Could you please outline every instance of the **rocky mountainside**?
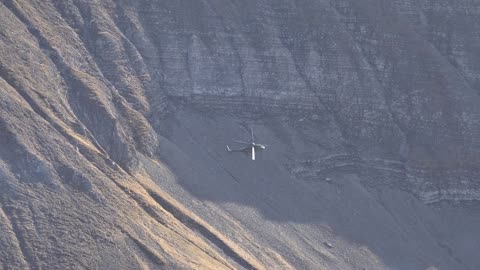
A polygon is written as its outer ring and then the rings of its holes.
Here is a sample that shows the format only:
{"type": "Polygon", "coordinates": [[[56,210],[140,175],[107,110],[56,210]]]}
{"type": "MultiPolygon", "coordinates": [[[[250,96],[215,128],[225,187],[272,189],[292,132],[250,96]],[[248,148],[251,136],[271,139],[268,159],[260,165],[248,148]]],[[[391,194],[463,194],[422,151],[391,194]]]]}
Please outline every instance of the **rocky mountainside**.
{"type": "Polygon", "coordinates": [[[480,227],[480,5],[479,1],[453,0],[278,0],[232,1],[206,0],[158,1],[94,0],[1,0],[0,9],[0,269],[479,269],[480,227]],[[224,151],[232,139],[248,140],[250,127],[254,129],[257,141],[268,145],[255,162],[242,155],[224,151]]]}

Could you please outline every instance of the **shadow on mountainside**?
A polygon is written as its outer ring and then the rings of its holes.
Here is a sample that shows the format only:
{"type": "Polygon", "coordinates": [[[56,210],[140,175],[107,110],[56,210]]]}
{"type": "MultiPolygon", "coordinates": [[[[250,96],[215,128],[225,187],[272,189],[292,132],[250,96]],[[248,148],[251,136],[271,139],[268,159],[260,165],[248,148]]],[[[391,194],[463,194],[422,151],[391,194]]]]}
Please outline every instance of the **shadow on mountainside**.
{"type": "MultiPolygon", "coordinates": [[[[402,183],[393,183],[391,179],[366,179],[365,173],[360,173],[345,157],[332,162],[329,167],[313,175],[308,174],[310,167],[326,157],[348,156],[340,138],[332,129],[322,128],[322,123],[312,121],[309,117],[286,118],[267,116],[253,120],[234,115],[195,111],[190,109],[182,109],[168,119],[162,129],[159,158],[166,163],[175,175],[174,179],[160,175],[154,165],[146,163],[149,172],[159,185],[187,205],[194,201],[209,202],[238,219],[255,234],[269,241],[280,241],[281,249],[290,249],[287,236],[284,240],[273,239],[278,232],[268,230],[271,224],[281,223],[288,227],[282,231],[289,235],[297,224],[307,225],[310,229],[293,233],[310,240],[313,246],[323,246],[330,233],[336,235],[328,241],[338,242],[338,251],[348,249],[343,241],[349,242],[358,247],[366,246],[392,269],[426,269],[432,265],[444,269],[469,269],[480,264],[474,257],[467,256],[474,247],[479,247],[480,241],[468,238],[475,230],[475,224],[480,225],[480,220],[449,207],[427,206],[411,194],[400,189],[402,183]],[[257,154],[257,160],[253,161],[242,153],[228,153],[225,146],[233,139],[248,140],[250,126],[254,127],[257,142],[267,144],[267,149],[257,154]]],[[[201,214],[208,211],[188,205],[201,214]]],[[[208,222],[215,224],[217,220],[204,216],[208,222]]],[[[355,256],[356,251],[349,251],[351,256],[355,256]]]]}

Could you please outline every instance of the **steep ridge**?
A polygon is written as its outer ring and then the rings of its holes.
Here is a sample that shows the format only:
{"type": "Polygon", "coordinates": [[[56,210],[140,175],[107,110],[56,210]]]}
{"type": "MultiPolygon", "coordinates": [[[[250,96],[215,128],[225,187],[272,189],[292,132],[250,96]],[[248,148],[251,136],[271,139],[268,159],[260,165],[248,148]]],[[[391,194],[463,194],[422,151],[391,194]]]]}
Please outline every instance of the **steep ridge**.
{"type": "Polygon", "coordinates": [[[82,0],[48,1],[5,0],[0,3],[0,230],[0,261],[5,269],[31,268],[208,269],[365,269],[477,269],[480,262],[472,251],[480,248],[478,204],[480,197],[480,71],[478,6],[470,1],[320,1],[307,0],[209,1],[88,1],[82,0]],[[248,127],[254,127],[258,139],[269,145],[254,164],[241,155],[228,155],[224,149],[231,139],[248,136],[248,127]]]}
{"type": "MultiPolygon", "coordinates": [[[[148,130],[149,124],[141,114],[125,105],[125,101],[104,78],[84,50],[80,50],[79,58],[69,58],[68,54],[79,52],[70,48],[61,51],[62,46],[68,46],[69,38],[59,39],[41,15],[56,14],[49,3],[35,3],[8,1],[2,4],[2,10],[6,23],[15,25],[3,28],[2,57],[1,141],[2,173],[2,218],[7,229],[2,232],[3,245],[11,245],[12,249],[2,249],[2,263],[6,269],[21,267],[38,269],[47,267],[61,269],[72,267],[99,268],[155,268],[159,267],[190,268],[233,268],[238,260],[256,269],[264,268],[254,259],[244,254],[233,243],[223,244],[237,257],[229,263],[229,256],[219,254],[215,245],[210,244],[165,210],[145,190],[132,172],[137,170],[135,140],[142,144],[141,151],[150,156],[149,147],[155,147],[155,134],[148,130]],[[28,55],[18,54],[14,50],[26,50],[28,55]]],[[[212,228],[210,234],[217,235],[212,228]]],[[[184,216],[192,215],[185,211],[184,216]]]]}

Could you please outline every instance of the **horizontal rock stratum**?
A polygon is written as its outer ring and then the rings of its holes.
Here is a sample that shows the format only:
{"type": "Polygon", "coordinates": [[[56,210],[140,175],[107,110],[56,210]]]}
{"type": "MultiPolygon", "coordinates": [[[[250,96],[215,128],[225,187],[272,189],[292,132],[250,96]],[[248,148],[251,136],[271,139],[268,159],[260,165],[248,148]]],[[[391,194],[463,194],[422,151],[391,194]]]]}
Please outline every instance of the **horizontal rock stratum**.
{"type": "Polygon", "coordinates": [[[480,5],[474,1],[414,0],[245,0],[119,1],[107,0],[1,0],[0,5],[0,269],[480,269],[480,203],[480,5]],[[232,139],[249,140],[253,128],[256,141],[267,145],[254,162],[242,154],[225,152],[232,139]]]}

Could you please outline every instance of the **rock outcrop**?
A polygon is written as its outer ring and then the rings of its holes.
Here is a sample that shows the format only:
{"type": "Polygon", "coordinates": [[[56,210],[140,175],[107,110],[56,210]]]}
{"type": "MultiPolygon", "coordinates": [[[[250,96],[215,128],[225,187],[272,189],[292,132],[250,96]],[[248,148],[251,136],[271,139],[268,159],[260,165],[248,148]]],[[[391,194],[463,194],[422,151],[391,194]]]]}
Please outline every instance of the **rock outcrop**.
{"type": "MultiPolygon", "coordinates": [[[[357,268],[368,264],[379,269],[399,266],[401,260],[394,256],[393,240],[410,239],[418,250],[425,250],[424,259],[412,259],[403,267],[430,267],[428,260],[450,269],[473,269],[480,264],[467,248],[479,244],[445,236],[453,225],[433,225],[440,215],[423,204],[475,204],[480,198],[480,38],[479,5],[471,1],[351,0],[165,1],[3,0],[0,4],[0,263],[5,269],[82,268],[94,269],[219,268],[312,268],[317,263],[328,269],[357,268]],[[237,124],[258,126],[259,137],[272,142],[276,156],[267,157],[264,171],[249,166],[249,173],[238,170],[221,154],[231,135],[241,134],[237,124]],[[344,196],[345,204],[368,203],[363,209],[344,213],[365,214],[375,224],[388,224],[378,234],[386,237],[395,226],[391,242],[367,239],[342,223],[347,217],[317,207],[314,194],[320,186],[333,192],[358,192],[366,197],[344,196]],[[273,196],[254,204],[239,195],[218,195],[238,189],[248,195],[255,185],[293,197],[304,192],[311,194],[289,210],[306,212],[302,214],[282,213],[282,198],[273,196]],[[296,226],[268,223],[257,232],[244,222],[259,213],[222,206],[226,201],[254,207],[270,219],[312,225],[299,233],[296,226]],[[318,225],[324,222],[344,233],[342,242],[327,250],[320,246],[336,233],[318,225]],[[403,215],[390,213],[410,207],[426,219],[403,215]],[[266,180],[268,171],[283,181],[281,186],[266,180]],[[384,190],[394,190],[391,206],[382,195],[384,190]],[[216,191],[215,187],[222,178],[235,179],[216,191]],[[365,243],[371,249],[353,248],[351,242],[365,243]],[[418,244],[416,234],[433,236],[418,244]],[[265,184],[249,182],[260,174],[265,184]],[[332,219],[313,218],[322,211],[332,219]],[[355,258],[353,262],[341,256],[341,251],[355,258]],[[286,237],[268,233],[277,229],[286,237]],[[392,206],[405,198],[409,203],[392,206]],[[375,210],[386,215],[376,219],[375,210]],[[204,203],[201,198],[222,203],[204,203]],[[291,249],[278,248],[293,243],[291,249]]],[[[464,228],[462,239],[475,232],[476,216],[464,215],[472,220],[464,228]]],[[[413,256],[407,244],[401,245],[399,256],[413,256]]],[[[369,224],[359,216],[358,223],[369,224]]]]}

